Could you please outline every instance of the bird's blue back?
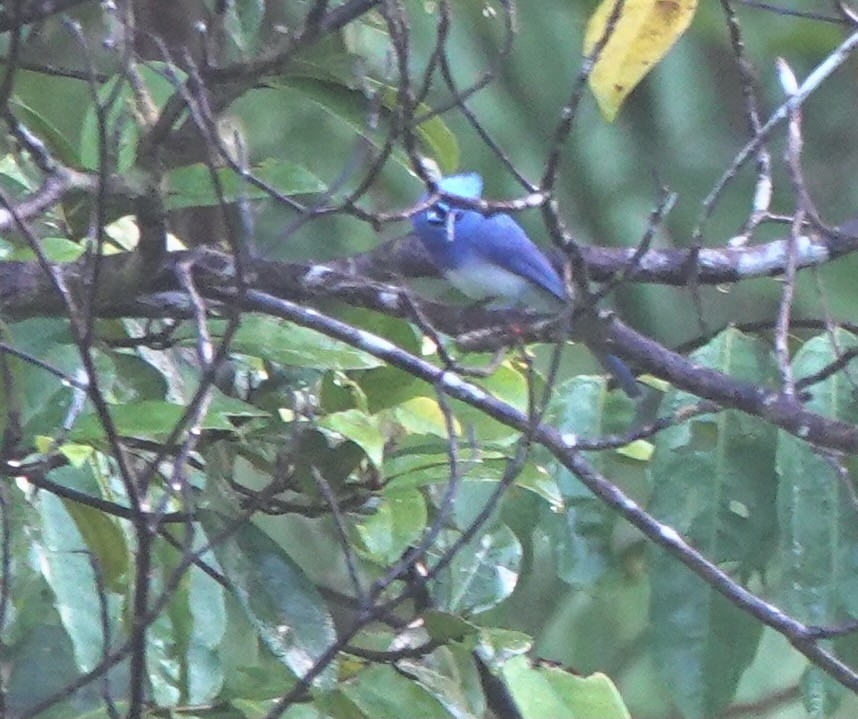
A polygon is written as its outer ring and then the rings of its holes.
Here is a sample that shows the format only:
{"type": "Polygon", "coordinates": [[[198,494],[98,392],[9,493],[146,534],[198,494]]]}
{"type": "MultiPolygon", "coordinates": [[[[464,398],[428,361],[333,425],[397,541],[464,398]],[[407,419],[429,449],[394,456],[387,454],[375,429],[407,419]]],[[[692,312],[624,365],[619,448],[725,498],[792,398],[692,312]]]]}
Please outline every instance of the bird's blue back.
{"type": "MultiPolygon", "coordinates": [[[[443,200],[412,217],[413,228],[437,267],[453,285],[465,294],[475,298],[496,298],[495,306],[522,307],[535,310],[557,308],[557,304],[568,301],[567,289],[560,276],[543,253],[528,237],[525,232],[509,214],[498,213],[487,216],[456,204],[455,200],[443,200]]],[[[437,184],[444,193],[472,200],[478,199],[482,191],[482,180],[476,173],[446,177],[437,184]]],[[[637,397],[640,393],[634,376],[622,360],[596,347],[594,351],[596,357],[615,378],[630,397],[637,397]]]]}

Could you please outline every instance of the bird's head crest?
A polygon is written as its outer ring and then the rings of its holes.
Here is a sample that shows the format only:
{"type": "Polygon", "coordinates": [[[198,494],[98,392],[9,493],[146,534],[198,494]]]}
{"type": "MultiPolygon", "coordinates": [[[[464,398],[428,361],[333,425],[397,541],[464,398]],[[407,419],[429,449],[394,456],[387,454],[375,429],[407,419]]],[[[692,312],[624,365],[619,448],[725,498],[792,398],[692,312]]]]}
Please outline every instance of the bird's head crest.
{"type": "MultiPolygon", "coordinates": [[[[464,173],[446,177],[437,182],[437,186],[442,192],[471,200],[480,199],[483,187],[483,181],[478,173],[464,173]]],[[[426,212],[426,219],[431,224],[445,226],[445,234],[448,241],[453,239],[454,214],[451,210],[451,203],[447,201],[440,201],[426,212]]]]}
{"type": "Polygon", "coordinates": [[[481,176],[476,173],[462,173],[464,174],[452,175],[441,179],[437,184],[439,189],[445,193],[451,195],[455,195],[466,199],[473,200],[479,199],[482,193],[483,187],[483,182],[481,176]]]}

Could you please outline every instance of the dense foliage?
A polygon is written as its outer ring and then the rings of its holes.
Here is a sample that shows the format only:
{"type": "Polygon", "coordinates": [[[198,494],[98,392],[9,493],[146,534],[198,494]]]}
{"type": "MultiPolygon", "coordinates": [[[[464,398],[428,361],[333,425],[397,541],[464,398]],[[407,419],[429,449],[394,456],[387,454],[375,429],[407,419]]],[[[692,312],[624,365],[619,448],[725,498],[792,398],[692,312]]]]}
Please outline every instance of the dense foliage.
{"type": "Polygon", "coordinates": [[[856,19],[847,6],[797,14],[751,2],[568,2],[349,0],[344,2],[15,0],[0,7],[3,56],[0,71],[0,312],[0,716],[31,717],[550,718],[855,716],[858,685],[858,530],[854,456],[858,450],[854,257],[857,159],[850,156],[856,90],[842,66],[857,46],[856,19]],[[578,301],[570,324],[469,303],[446,287],[409,230],[408,218],[438,196],[435,180],[462,169],[480,170],[487,182],[482,212],[512,211],[539,244],[552,248],[578,301]],[[640,375],[644,397],[632,400],[608,384],[588,348],[616,352],[640,375]]]}

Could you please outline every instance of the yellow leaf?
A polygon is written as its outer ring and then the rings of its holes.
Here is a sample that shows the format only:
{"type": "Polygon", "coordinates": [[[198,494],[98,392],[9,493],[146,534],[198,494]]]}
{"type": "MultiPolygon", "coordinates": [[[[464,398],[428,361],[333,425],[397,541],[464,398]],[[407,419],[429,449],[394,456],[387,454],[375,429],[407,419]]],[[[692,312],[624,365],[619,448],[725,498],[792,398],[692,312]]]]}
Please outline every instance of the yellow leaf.
{"type": "Polygon", "coordinates": [[[64,455],[71,465],[76,468],[80,468],[92,457],[95,452],[94,448],[88,445],[77,444],[73,443],[65,443],[59,447],[59,452],[64,455]]]}
{"type": "MultiPolygon", "coordinates": [[[[394,408],[394,416],[401,425],[410,432],[436,435],[445,439],[448,435],[448,431],[443,413],[436,400],[428,397],[415,397],[394,408]]],[[[457,433],[461,433],[461,427],[458,421],[453,417],[453,430],[457,433]]]]}
{"type": "MultiPolygon", "coordinates": [[[[601,52],[589,78],[589,82],[603,115],[609,122],[613,120],[626,97],[657,62],[661,60],[690,24],[697,6],[697,0],[626,0],[610,37],[601,52]]],[[[589,20],[584,42],[584,53],[590,54],[605,32],[607,23],[613,12],[617,0],[603,0],[589,20]]]]}
{"type": "Polygon", "coordinates": [[[654,445],[644,440],[636,440],[622,447],[617,449],[617,453],[639,461],[648,462],[651,458],[654,451],[654,445]]]}

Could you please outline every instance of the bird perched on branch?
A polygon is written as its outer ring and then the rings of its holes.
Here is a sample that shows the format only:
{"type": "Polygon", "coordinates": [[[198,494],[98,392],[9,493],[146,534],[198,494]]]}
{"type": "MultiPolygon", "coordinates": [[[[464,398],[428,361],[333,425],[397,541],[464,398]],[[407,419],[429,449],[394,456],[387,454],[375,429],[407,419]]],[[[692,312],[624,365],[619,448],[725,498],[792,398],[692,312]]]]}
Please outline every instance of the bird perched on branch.
{"type": "MultiPolygon", "coordinates": [[[[440,201],[411,218],[414,231],[445,278],[457,289],[470,298],[487,302],[487,306],[495,308],[514,308],[539,312],[559,312],[569,304],[570,298],[566,285],[547,257],[529,238],[521,226],[508,214],[498,213],[486,215],[456,203],[453,199],[440,201]]],[[[437,183],[439,189],[447,195],[472,200],[480,199],[483,187],[482,178],[476,172],[445,177],[437,183]]],[[[631,371],[618,357],[595,349],[595,356],[629,396],[634,397],[641,393],[631,371]]]]}

